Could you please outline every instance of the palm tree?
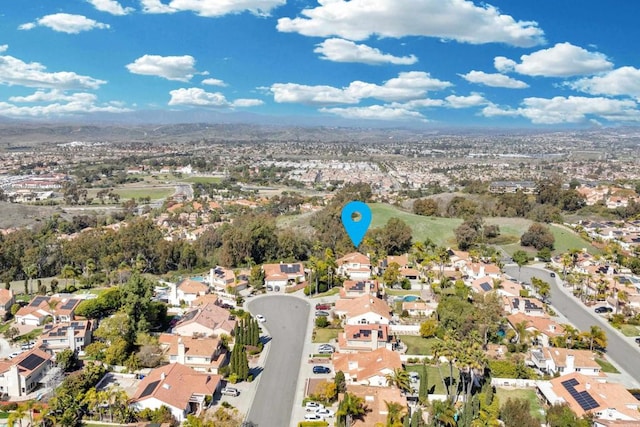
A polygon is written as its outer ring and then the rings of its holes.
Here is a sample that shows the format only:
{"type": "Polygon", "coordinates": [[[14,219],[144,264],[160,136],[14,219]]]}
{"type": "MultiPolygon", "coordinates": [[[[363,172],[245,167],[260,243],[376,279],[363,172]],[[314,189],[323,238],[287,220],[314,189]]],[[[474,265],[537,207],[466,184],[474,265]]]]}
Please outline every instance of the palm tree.
{"type": "Polygon", "coordinates": [[[571,325],[567,324],[563,324],[565,341],[566,348],[573,348],[577,339],[579,335],[579,331],[571,325]]]}
{"type": "Polygon", "coordinates": [[[442,357],[446,359],[449,365],[450,374],[448,383],[446,382],[444,377],[441,372],[440,375],[447,391],[448,399],[453,402],[454,397],[453,392],[453,366],[460,353],[459,342],[446,335],[443,340],[435,343],[433,350],[435,359],[439,369],[440,370],[440,358],[442,357]]]}
{"type": "Polygon", "coordinates": [[[450,400],[440,401],[435,400],[432,404],[431,413],[434,423],[435,427],[453,427],[456,425],[455,414],[455,410],[451,401],[450,400]]]}
{"type": "Polygon", "coordinates": [[[92,386],[85,394],[82,403],[87,406],[87,411],[95,418],[98,412],[100,403],[100,396],[98,391],[92,386]]]}
{"type": "Polygon", "coordinates": [[[402,420],[406,414],[406,408],[401,404],[397,402],[392,402],[384,401],[387,409],[387,414],[386,427],[402,427],[402,420]]]}
{"type": "Polygon", "coordinates": [[[61,278],[65,279],[65,285],[68,289],[68,280],[72,278],[74,279],[74,286],[75,284],[75,278],[77,273],[74,267],[68,264],[65,264],[62,269],[60,275],[61,278]]]}
{"type": "Polygon", "coordinates": [[[629,300],[629,296],[627,292],[623,290],[621,290],[617,292],[616,305],[616,314],[618,314],[619,313],[620,303],[627,303],[629,300]]]}
{"type": "Polygon", "coordinates": [[[518,344],[522,343],[526,343],[527,340],[529,335],[529,331],[527,329],[528,325],[528,321],[521,321],[515,325],[515,330],[517,338],[516,343],[518,344]]]}
{"type": "Polygon", "coordinates": [[[410,391],[411,389],[409,376],[407,371],[401,368],[395,368],[392,373],[386,375],[385,377],[387,381],[387,386],[394,386],[406,392],[410,391]]]}
{"type": "Polygon", "coordinates": [[[14,411],[10,413],[8,418],[7,421],[9,427],[13,427],[14,426],[16,421],[17,421],[20,427],[24,426],[22,422],[23,420],[27,414],[25,407],[22,405],[18,405],[18,406],[14,411]]]}
{"type": "Polygon", "coordinates": [[[336,414],[339,419],[344,418],[346,427],[350,427],[352,424],[354,419],[362,418],[362,417],[366,412],[366,408],[364,403],[364,399],[353,394],[347,392],[340,403],[336,414]]]}
{"type": "Polygon", "coordinates": [[[605,331],[600,328],[599,326],[593,325],[588,333],[589,341],[589,347],[592,352],[595,346],[601,349],[605,349],[607,345],[607,339],[605,331]]]}
{"type": "Polygon", "coordinates": [[[31,289],[31,283],[34,278],[35,278],[38,272],[37,265],[35,264],[30,264],[24,268],[24,272],[27,277],[27,282],[28,294],[31,294],[32,290],[31,289]]]}

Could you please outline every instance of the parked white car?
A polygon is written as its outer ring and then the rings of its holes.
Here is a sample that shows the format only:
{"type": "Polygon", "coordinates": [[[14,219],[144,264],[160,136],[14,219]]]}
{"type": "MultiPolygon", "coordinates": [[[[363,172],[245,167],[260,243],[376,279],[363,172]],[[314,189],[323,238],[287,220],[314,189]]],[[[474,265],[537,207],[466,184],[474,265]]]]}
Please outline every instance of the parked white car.
{"type": "Polygon", "coordinates": [[[320,409],[324,409],[324,405],[321,404],[317,402],[310,401],[306,403],[305,407],[307,412],[314,412],[320,409]]]}
{"type": "Polygon", "coordinates": [[[334,411],[329,409],[323,408],[315,410],[315,414],[320,416],[324,418],[331,417],[333,417],[335,413],[334,412],[334,411]]]}

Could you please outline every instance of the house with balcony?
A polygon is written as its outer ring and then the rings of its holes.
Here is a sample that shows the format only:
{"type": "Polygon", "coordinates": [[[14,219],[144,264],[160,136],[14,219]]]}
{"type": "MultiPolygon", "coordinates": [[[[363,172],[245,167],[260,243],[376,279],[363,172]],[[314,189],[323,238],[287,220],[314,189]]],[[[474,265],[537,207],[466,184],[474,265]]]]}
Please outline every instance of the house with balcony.
{"type": "Polygon", "coordinates": [[[92,342],[93,321],[79,321],[56,323],[58,324],[46,324],[43,331],[38,340],[38,344],[42,349],[51,353],[55,353],[67,349],[74,351],[81,351],[92,342]]]}
{"type": "Polygon", "coordinates": [[[337,266],[337,273],[352,280],[367,280],[371,278],[371,265],[370,258],[367,256],[358,252],[352,252],[336,260],[337,266]]]}
{"type": "Polygon", "coordinates": [[[220,368],[226,364],[228,359],[228,354],[219,337],[207,337],[197,338],[163,333],[159,337],[159,343],[169,363],[179,363],[200,372],[209,372],[218,374],[220,368]]]}
{"type": "Polygon", "coordinates": [[[224,292],[235,283],[236,279],[235,272],[231,269],[219,266],[210,269],[209,276],[209,283],[215,290],[220,292],[224,292]]]}
{"type": "Polygon", "coordinates": [[[377,350],[379,348],[387,348],[390,342],[389,329],[389,325],[375,324],[370,324],[366,325],[346,325],[342,333],[338,334],[338,347],[340,352],[357,352],[377,350]]]}
{"type": "Polygon", "coordinates": [[[579,372],[583,375],[594,377],[603,376],[600,365],[596,361],[596,356],[591,350],[579,350],[563,348],[549,347],[544,347],[537,349],[531,349],[529,359],[533,366],[545,374],[554,375],[558,374],[563,375],[579,372]]]}
{"type": "Polygon", "coordinates": [[[0,394],[6,394],[10,397],[14,398],[18,398],[26,396],[34,390],[41,384],[45,382],[46,376],[52,365],[52,356],[38,347],[21,354],[11,360],[5,361],[0,361],[0,394]]]}

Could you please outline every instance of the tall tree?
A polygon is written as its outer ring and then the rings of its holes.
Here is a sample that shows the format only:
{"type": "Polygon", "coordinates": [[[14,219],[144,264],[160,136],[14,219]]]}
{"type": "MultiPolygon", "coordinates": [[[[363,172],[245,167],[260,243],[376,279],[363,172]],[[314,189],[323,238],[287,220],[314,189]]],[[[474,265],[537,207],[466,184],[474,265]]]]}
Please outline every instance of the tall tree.
{"type": "Polygon", "coordinates": [[[350,427],[355,419],[361,419],[366,412],[366,408],[364,399],[351,393],[346,392],[339,404],[336,414],[337,417],[340,422],[344,422],[343,426],[350,427]]]}
{"type": "Polygon", "coordinates": [[[402,427],[402,420],[406,414],[406,408],[397,402],[391,402],[385,401],[385,404],[387,411],[386,427],[402,427]]]}

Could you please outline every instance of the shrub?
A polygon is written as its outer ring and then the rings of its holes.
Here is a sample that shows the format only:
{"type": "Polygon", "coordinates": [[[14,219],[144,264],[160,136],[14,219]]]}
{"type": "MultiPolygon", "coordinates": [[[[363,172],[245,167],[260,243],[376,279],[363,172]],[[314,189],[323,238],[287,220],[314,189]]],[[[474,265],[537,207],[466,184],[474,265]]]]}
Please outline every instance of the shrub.
{"type": "Polygon", "coordinates": [[[326,316],[320,316],[315,319],[315,323],[316,327],[320,328],[324,328],[328,326],[330,322],[329,321],[326,316]]]}
{"type": "Polygon", "coordinates": [[[236,373],[232,373],[234,374],[229,375],[228,380],[230,383],[235,384],[237,383],[239,379],[237,374],[236,373]]]}

